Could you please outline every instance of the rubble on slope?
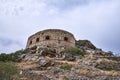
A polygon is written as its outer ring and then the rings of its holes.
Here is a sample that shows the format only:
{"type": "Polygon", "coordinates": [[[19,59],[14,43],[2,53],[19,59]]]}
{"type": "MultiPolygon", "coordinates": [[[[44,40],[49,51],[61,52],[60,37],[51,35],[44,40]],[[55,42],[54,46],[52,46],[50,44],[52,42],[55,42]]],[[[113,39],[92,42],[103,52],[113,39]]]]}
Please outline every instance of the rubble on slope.
{"type": "MultiPolygon", "coordinates": [[[[73,55],[68,54],[63,52],[58,54],[53,48],[46,48],[32,49],[36,52],[32,52],[30,51],[29,53],[23,54],[21,56],[22,61],[19,63],[17,63],[18,68],[19,67],[22,72],[22,76],[29,78],[27,79],[30,80],[120,80],[120,57],[118,57],[108,52],[105,52],[99,49],[91,49],[90,47],[86,49],[84,49],[85,44],[84,46],[82,43],[79,46],[80,49],[84,51],[85,55],[74,55],[74,53],[71,54],[73,55]],[[59,54],[63,56],[59,57],[58,56],[59,54]]],[[[90,44],[85,43],[88,44],[85,46],[89,46],[90,44]]]]}

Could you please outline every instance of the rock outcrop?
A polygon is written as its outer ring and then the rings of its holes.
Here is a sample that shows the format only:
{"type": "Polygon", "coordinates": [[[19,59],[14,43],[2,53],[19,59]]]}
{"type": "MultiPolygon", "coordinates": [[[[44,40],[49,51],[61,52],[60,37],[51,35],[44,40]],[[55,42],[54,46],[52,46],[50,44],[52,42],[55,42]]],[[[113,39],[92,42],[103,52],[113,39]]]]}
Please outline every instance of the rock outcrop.
{"type": "Polygon", "coordinates": [[[80,40],[76,41],[76,47],[84,49],[91,48],[89,49],[94,49],[95,51],[96,47],[88,40],[80,40]]]}
{"type": "Polygon", "coordinates": [[[62,52],[58,53],[52,48],[38,48],[40,49],[33,48],[27,53],[21,55],[21,62],[17,63],[17,65],[20,69],[20,71],[22,71],[21,77],[22,76],[26,77],[27,80],[120,80],[120,57],[113,54],[109,52],[105,52],[100,49],[97,49],[92,43],[87,40],[78,40],[76,44],[77,49],[79,49],[77,52],[75,48],[74,51],[73,51],[69,53],[62,52]],[[80,50],[82,53],[76,55],[76,53],[80,50]],[[86,54],[83,55],[83,52],[84,53],[86,54]],[[75,55],[74,53],[75,50],[75,55]]]}

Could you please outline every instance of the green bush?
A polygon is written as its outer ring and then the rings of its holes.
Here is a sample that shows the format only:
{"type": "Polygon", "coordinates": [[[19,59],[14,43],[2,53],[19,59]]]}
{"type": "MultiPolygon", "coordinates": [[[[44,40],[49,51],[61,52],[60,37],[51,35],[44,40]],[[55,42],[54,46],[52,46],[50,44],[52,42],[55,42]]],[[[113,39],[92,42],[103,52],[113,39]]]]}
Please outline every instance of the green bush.
{"type": "Polygon", "coordinates": [[[26,50],[25,48],[22,52],[22,54],[25,54],[31,51],[30,50],[28,47],[26,50]]]}
{"type": "MultiPolygon", "coordinates": [[[[18,71],[17,68],[13,62],[0,62],[0,80],[16,80],[15,76],[19,77],[16,75],[18,75],[18,71]]],[[[18,79],[17,78],[17,80],[18,80],[18,79]]]]}
{"type": "Polygon", "coordinates": [[[71,70],[72,66],[70,65],[64,65],[66,66],[61,66],[60,69],[69,70],[71,70]]]}
{"type": "Polygon", "coordinates": [[[29,52],[29,49],[24,49],[26,50],[21,49],[23,50],[19,50],[13,53],[8,54],[4,53],[1,53],[0,56],[0,61],[7,62],[7,61],[11,61],[16,62],[19,58],[20,53],[21,54],[25,54],[29,52]]]}
{"type": "Polygon", "coordinates": [[[31,50],[28,48],[26,49],[22,49],[15,52],[13,53],[16,54],[18,55],[19,54],[25,54],[29,52],[31,50]]]}
{"type": "Polygon", "coordinates": [[[16,61],[18,59],[18,55],[13,53],[9,54],[1,53],[0,56],[0,61],[6,62],[9,61],[16,61]]]}
{"type": "Polygon", "coordinates": [[[72,54],[73,55],[82,55],[82,56],[86,54],[87,53],[83,52],[80,48],[76,48],[70,47],[72,48],[66,48],[63,52],[72,54]]]}

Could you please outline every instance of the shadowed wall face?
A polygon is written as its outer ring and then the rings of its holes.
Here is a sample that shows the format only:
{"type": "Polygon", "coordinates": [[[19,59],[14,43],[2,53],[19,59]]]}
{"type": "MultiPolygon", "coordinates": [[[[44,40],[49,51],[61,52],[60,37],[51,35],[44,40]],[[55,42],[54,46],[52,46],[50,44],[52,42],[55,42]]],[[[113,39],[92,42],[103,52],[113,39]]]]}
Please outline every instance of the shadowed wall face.
{"type": "Polygon", "coordinates": [[[28,39],[26,48],[30,48],[34,46],[38,46],[41,47],[45,46],[54,47],[74,47],[75,45],[75,40],[74,36],[70,33],[66,31],[55,29],[50,29],[46,30],[38,32],[35,34],[29,37],[28,39]]]}

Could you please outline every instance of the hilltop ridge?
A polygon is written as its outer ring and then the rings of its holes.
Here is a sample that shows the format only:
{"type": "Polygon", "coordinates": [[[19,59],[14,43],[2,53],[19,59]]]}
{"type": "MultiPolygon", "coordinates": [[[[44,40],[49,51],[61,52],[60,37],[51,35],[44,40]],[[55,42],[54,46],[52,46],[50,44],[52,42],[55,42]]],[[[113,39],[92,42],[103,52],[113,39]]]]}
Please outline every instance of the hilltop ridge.
{"type": "Polygon", "coordinates": [[[59,55],[55,50],[55,49],[51,47],[41,48],[37,49],[36,46],[33,47],[28,50],[27,53],[19,55],[20,60],[21,61],[17,63],[18,68],[19,67],[21,75],[27,80],[85,80],[120,80],[120,57],[115,55],[111,53],[113,52],[108,52],[102,51],[102,50],[95,47],[90,41],[86,40],[77,40],[75,46],[77,47],[71,48],[73,47],[64,49],[59,55]]]}

